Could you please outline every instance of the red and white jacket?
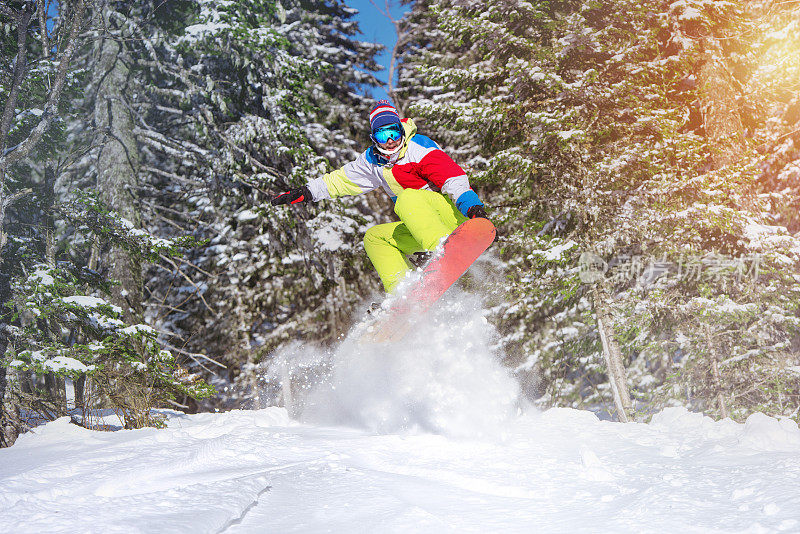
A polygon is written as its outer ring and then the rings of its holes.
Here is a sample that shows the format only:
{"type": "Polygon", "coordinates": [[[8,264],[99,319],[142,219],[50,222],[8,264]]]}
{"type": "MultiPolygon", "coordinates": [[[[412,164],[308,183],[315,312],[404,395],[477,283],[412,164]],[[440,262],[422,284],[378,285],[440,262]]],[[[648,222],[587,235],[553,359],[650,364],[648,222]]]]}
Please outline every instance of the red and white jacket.
{"type": "Polygon", "coordinates": [[[451,197],[458,208],[465,216],[470,207],[482,204],[477,195],[471,188],[465,172],[431,139],[418,133],[414,122],[410,119],[403,119],[402,124],[405,134],[402,148],[396,153],[388,157],[381,155],[374,147],[370,147],[355,160],[334,171],[307,183],[314,201],[348,195],[358,195],[380,187],[394,200],[405,188],[426,189],[444,193],[451,197]]]}

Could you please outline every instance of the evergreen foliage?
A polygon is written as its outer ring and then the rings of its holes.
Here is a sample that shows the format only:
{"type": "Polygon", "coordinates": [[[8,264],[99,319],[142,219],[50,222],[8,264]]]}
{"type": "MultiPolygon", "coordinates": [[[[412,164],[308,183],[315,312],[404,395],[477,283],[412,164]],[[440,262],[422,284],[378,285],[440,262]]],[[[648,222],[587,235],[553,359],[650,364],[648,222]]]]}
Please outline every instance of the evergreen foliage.
{"type": "MultiPolygon", "coordinates": [[[[0,7],[0,94],[4,103],[0,132],[0,304],[0,401],[0,445],[13,441],[14,425],[27,416],[56,417],[69,410],[64,384],[74,384],[80,406],[115,408],[130,427],[156,424],[150,408],[169,404],[186,410],[254,404],[265,390],[258,368],[279,346],[296,338],[333,343],[350,325],[352,312],[380,288],[359,242],[366,228],[389,218],[390,204],[378,194],[276,210],[267,199],[354,158],[368,143],[366,114],[371,104],[358,90],[376,84],[374,56],[381,46],[356,41],[355,11],[338,2],[286,0],[63,1],[48,32],[43,2],[4,2],[0,7]]],[[[738,419],[755,410],[796,417],[800,394],[798,262],[800,258],[800,132],[798,7],[792,3],[627,0],[530,2],[418,0],[403,23],[399,97],[407,112],[467,169],[499,228],[503,271],[488,298],[511,366],[539,404],[602,408],[612,405],[597,318],[600,311],[625,355],[629,383],[642,412],[675,403],[738,419]]]]}
{"type": "Polygon", "coordinates": [[[154,1],[152,23],[137,29],[146,44],[136,52],[142,82],[141,129],[144,181],[141,193],[155,209],[147,211],[147,225],[167,235],[179,227],[210,243],[195,250],[170,273],[151,271],[147,285],[151,292],[149,314],[162,330],[174,332],[173,344],[181,344],[189,354],[210,356],[219,385],[227,390],[222,403],[247,402],[258,376],[246,371],[281,343],[300,335],[331,341],[348,327],[351,309],[379,285],[360,249],[358,233],[371,220],[380,199],[349,199],[340,203],[276,211],[267,204],[270,194],[295,186],[355,157],[367,138],[365,114],[370,103],[354,89],[375,82],[369,71],[378,69],[372,58],[379,46],[352,40],[357,30],[352,9],[324,2],[245,2],[184,4],[165,14],[154,1]]]}
{"type": "Polygon", "coordinates": [[[139,228],[112,211],[94,196],[70,187],[64,179],[65,172],[86,148],[72,139],[69,117],[80,108],[76,105],[89,71],[74,67],[72,51],[88,43],[78,36],[86,21],[83,2],[62,2],[62,15],[50,33],[43,29],[41,21],[24,14],[44,9],[44,3],[25,2],[12,7],[3,32],[14,39],[3,48],[4,59],[15,66],[13,78],[3,78],[4,95],[18,91],[15,114],[9,130],[3,132],[2,199],[4,209],[8,199],[16,199],[2,219],[4,233],[2,273],[5,281],[2,296],[3,339],[2,442],[7,445],[19,431],[40,421],[65,415],[77,408],[84,412],[83,423],[91,426],[90,410],[97,407],[114,408],[127,428],[158,424],[150,409],[177,395],[201,398],[213,395],[213,388],[181,368],[170,351],[164,349],[151,326],[122,318],[122,309],[107,302],[101,295],[110,293],[116,282],[91,267],[91,246],[115,246],[144,261],[156,261],[160,256],[177,257],[183,247],[198,244],[192,238],[161,239],[139,228]],[[71,400],[66,397],[65,380],[74,385],[71,400]],[[29,145],[30,149],[22,156],[15,155],[29,145]]]}
{"type": "MultiPolygon", "coordinates": [[[[784,370],[797,364],[797,240],[790,230],[795,217],[767,202],[759,184],[784,171],[765,166],[765,145],[792,130],[790,124],[776,122],[798,69],[790,47],[775,51],[776,36],[792,27],[793,5],[777,11],[756,4],[746,12],[737,4],[682,1],[670,4],[619,1],[607,2],[459,2],[415,5],[411,24],[429,24],[432,13],[444,41],[430,45],[425,39],[407,52],[405,81],[421,75],[448,99],[422,98],[411,108],[444,129],[466,130],[479,148],[470,162],[474,181],[486,183],[493,216],[503,224],[503,256],[511,266],[504,289],[516,297],[497,306],[497,319],[518,372],[533,370],[540,379],[536,395],[543,404],[568,402],[574,406],[610,404],[592,308],[580,268],[582,252],[608,270],[602,279],[617,336],[628,358],[630,381],[643,409],[677,402],[720,414],[742,416],[757,408],[788,415],[797,407],[799,379],[784,370]],[[742,118],[742,131],[712,132],[716,97],[742,118]],[[781,75],[767,69],[766,51],[781,54],[781,75]],[[723,76],[709,77],[709,65],[723,65],[723,76]]],[[[795,147],[780,163],[797,162],[795,147]]]]}
{"type": "MultiPolygon", "coordinates": [[[[374,83],[376,45],[356,42],[352,8],[326,2],[95,2],[87,8],[58,119],[33,154],[15,164],[13,177],[30,177],[11,192],[31,185],[41,193],[21,198],[5,221],[11,239],[3,254],[11,282],[3,298],[10,303],[2,328],[11,344],[4,357],[11,380],[4,403],[13,412],[23,400],[46,420],[66,412],[63,378],[73,380],[86,407],[115,407],[128,425],[157,424],[149,410],[168,400],[187,409],[214,392],[199,375],[218,385],[217,405],[248,400],[246,393],[257,376],[240,375],[241,369],[317,319],[318,336],[333,337],[346,328],[349,309],[378,284],[377,278],[349,286],[348,281],[364,279],[367,262],[353,254],[358,245],[352,235],[374,218],[364,199],[326,207],[330,213],[315,219],[314,207],[297,213],[273,211],[266,201],[271,193],[312,177],[355,156],[365,135],[363,115],[370,104],[354,88],[374,83]],[[115,281],[121,257],[133,283],[115,281]],[[124,182],[115,181],[120,171],[129,176],[124,182]],[[231,388],[237,375],[241,387],[231,388]]],[[[81,2],[62,2],[50,37],[56,42],[59,30],[81,2]]],[[[3,46],[4,61],[14,61],[13,34],[3,46]]],[[[21,103],[34,109],[18,115],[19,124],[36,113],[36,104],[28,100],[21,103]]]]}

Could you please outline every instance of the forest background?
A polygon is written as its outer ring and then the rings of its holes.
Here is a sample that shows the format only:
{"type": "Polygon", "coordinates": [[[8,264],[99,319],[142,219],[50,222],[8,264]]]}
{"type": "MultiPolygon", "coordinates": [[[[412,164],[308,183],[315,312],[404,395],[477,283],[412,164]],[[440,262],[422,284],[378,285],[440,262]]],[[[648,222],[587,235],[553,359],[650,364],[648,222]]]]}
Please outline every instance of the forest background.
{"type": "MultiPolygon", "coordinates": [[[[380,289],[359,241],[366,227],[393,219],[390,199],[372,194],[288,210],[271,208],[269,196],[350,161],[368,145],[366,113],[373,102],[363,88],[377,85],[375,57],[382,46],[358,40],[354,9],[335,1],[64,0],[60,2],[0,1],[0,304],[0,445],[7,446],[29,427],[67,414],[84,426],[97,427],[94,408],[114,409],[129,428],[161,424],[150,408],[163,405],[191,412],[280,403],[280,385],[263,378],[275,350],[297,340],[333,346],[380,289]]],[[[738,420],[755,411],[797,418],[800,407],[800,272],[800,1],[432,1],[416,0],[396,24],[398,39],[391,57],[398,76],[383,89],[468,171],[500,233],[492,257],[465,285],[483,293],[488,320],[498,329],[497,350],[534,405],[581,407],[635,419],[672,404],[738,420]],[[633,403],[620,406],[612,375],[621,372],[633,403]],[[609,372],[608,353],[621,358],[621,369],[609,372]]]]}

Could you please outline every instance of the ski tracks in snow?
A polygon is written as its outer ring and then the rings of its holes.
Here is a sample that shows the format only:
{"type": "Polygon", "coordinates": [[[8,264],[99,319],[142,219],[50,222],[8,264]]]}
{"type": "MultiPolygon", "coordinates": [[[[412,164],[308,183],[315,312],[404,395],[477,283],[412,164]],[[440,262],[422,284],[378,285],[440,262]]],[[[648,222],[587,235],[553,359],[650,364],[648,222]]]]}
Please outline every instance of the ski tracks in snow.
{"type": "Polygon", "coordinates": [[[179,533],[318,532],[648,532],[797,532],[800,528],[800,430],[792,423],[754,414],[745,424],[713,420],[678,408],[657,415],[651,424],[600,422],[592,413],[562,408],[523,415],[508,421],[497,434],[478,438],[454,437],[420,432],[381,434],[362,429],[296,424],[281,407],[255,411],[173,416],[167,429],[93,433],[60,420],[22,437],[14,447],[0,451],[0,522],[8,532],[174,532],[179,533]]]}
{"type": "Polygon", "coordinates": [[[20,515],[28,517],[16,532],[75,532],[76,521],[80,532],[216,532],[241,516],[267,488],[270,471],[287,467],[284,463],[276,465],[258,444],[253,448],[253,430],[291,424],[285,412],[272,410],[264,412],[232,412],[221,419],[213,414],[203,414],[196,420],[174,413],[167,430],[146,429],[105,434],[88,431],[71,425],[65,417],[19,439],[15,447],[2,451],[0,477],[0,524],[14,524],[13,517],[20,515]]]}
{"type": "Polygon", "coordinates": [[[754,430],[752,420],[746,425],[714,421],[682,410],[667,411],[651,425],[600,422],[592,413],[560,409],[520,417],[494,440],[455,439],[429,434],[350,437],[344,447],[337,440],[320,442],[321,449],[346,451],[326,466],[274,481],[273,492],[230,532],[339,532],[357,529],[367,532],[774,532],[800,530],[800,498],[795,489],[800,478],[800,441],[800,431],[784,428],[772,418],[770,427],[754,430]],[[753,448],[748,437],[755,435],[772,447],[753,448]]]}

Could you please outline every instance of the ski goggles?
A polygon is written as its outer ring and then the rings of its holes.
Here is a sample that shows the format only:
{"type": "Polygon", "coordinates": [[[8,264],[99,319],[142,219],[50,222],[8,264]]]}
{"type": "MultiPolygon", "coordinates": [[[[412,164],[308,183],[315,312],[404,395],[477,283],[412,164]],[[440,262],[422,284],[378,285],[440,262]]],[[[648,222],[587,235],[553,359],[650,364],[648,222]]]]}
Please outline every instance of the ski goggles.
{"type": "Polygon", "coordinates": [[[379,144],[383,144],[391,140],[397,140],[401,139],[403,135],[401,124],[391,124],[378,129],[372,133],[371,137],[373,141],[379,144]]]}

